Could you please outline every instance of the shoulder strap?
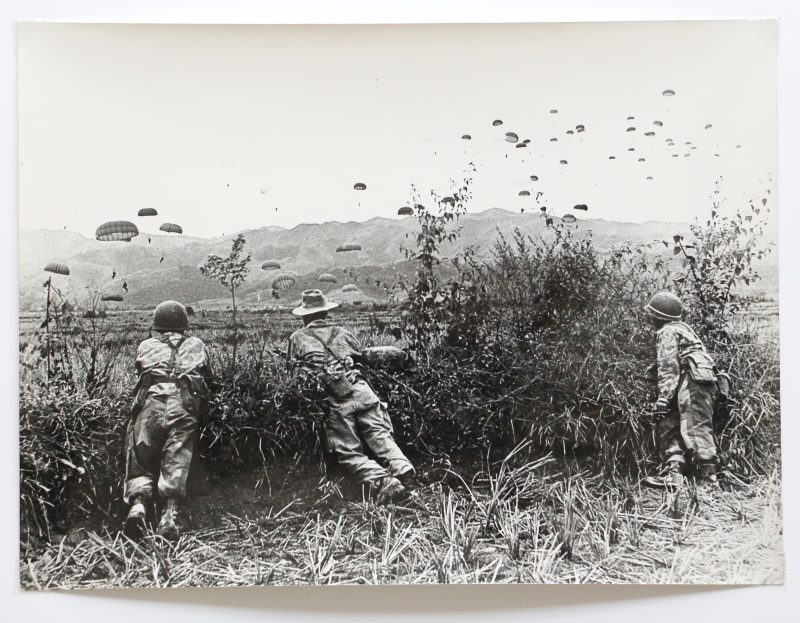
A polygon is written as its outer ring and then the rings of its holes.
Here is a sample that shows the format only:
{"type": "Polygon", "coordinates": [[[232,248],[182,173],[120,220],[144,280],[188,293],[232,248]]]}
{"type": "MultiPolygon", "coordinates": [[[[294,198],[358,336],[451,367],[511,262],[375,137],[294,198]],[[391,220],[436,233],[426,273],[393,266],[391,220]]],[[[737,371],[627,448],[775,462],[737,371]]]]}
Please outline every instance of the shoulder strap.
{"type": "Polygon", "coordinates": [[[171,348],[172,353],[169,365],[170,370],[173,376],[177,377],[181,374],[180,366],[179,347],[185,342],[187,338],[186,336],[182,336],[176,344],[173,344],[166,335],[163,334],[159,336],[159,340],[171,348]]]}
{"type": "Polygon", "coordinates": [[[338,332],[335,326],[332,331],[331,336],[327,342],[322,339],[311,330],[304,329],[303,332],[307,335],[314,338],[316,340],[331,354],[338,363],[344,366],[344,363],[338,356],[331,348],[330,345],[339,332],[338,332]]]}

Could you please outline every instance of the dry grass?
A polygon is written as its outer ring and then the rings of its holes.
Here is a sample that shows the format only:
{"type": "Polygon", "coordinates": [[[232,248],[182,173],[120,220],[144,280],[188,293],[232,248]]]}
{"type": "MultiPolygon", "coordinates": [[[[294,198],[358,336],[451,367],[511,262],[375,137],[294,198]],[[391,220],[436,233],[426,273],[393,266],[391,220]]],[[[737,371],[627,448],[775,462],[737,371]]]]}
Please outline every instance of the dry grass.
{"type": "Polygon", "coordinates": [[[675,499],[659,491],[643,490],[628,481],[616,489],[580,475],[566,479],[548,458],[513,468],[509,459],[493,471],[485,470],[471,483],[460,481],[452,490],[437,482],[420,488],[407,505],[383,508],[369,502],[344,500],[335,487],[325,487],[256,518],[227,515],[217,528],[187,532],[174,544],[152,535],[135,544],[117,533],[78,532],[62,539],[34,558],[21,561],[21,583],[27,589],[211,586],[245,586],[269,584],[474,583],[779,583],[783,577],[781,504],[779,474],[725,490],[698,489],[690,485],[675,499]]]}

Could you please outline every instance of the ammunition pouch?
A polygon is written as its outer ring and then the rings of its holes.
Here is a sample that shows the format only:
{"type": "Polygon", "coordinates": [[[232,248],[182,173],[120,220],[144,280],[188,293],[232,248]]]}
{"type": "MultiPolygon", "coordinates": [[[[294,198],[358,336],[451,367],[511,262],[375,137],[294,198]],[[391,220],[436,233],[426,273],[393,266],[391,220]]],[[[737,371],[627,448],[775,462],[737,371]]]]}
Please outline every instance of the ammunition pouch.
{"type": "Polygon", "coordinates": [[[706,384],[717,383],[717,374],[715,365],[711,357],[706,354],[701,352],[687,354],[684,359],[684,364],[689,377],[695,382],[699,384],[706,384]]]}

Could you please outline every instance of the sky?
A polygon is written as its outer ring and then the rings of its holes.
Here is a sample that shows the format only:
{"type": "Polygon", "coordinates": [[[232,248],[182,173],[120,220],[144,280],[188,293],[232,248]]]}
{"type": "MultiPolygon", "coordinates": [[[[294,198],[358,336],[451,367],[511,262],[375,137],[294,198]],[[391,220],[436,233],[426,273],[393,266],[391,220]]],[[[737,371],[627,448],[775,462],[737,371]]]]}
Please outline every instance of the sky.
{"type": "Polygon", "coordinates": [[[133,220],[141,207],[156,208],[159,220],[181,224],[186,235],[211,237],[264,226],[291,227],[301,223],[397,218],[397,208],[410,203],[412,183],[426,200],[430,189],[448,195],[451,180],[460,180],[468,162],[476,163],[469,212],[494,208],[535,211],[542,205],[556,215],[571,212],[575,203],[589,206],[588,217],[637,222],[652,220],[691,222],[708,211],[715,182],[721,179],[724,212],[730,213],[777,183],[776,82],[777,24],[772,21],[652,23],[328,26],[209,26],[22,23],[19,27],[19,228],[67,229],[89,235],[105,220],[133,220]],[[532,142],[523,150],[504,140],[506,131],[532,142]],[[580,123],[586,131],[568,135],[580,123]]]}

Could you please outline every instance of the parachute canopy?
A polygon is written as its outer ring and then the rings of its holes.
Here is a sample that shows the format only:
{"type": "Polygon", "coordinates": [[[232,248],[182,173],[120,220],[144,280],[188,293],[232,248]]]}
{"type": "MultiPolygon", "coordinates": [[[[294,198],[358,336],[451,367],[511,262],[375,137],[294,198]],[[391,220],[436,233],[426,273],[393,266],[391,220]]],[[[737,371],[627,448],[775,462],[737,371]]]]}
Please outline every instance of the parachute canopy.
{"type": "Polygon", "coordinates": [[[139,232],[135,224],[128,221],[109,221],[101,225],[97,228],[95,236],[98,241],[130,241],[133,237],[138,236],[139,232]]]}
{"type": "Polygon", "coordinates": [[[503,121],[499,119],[497,119],[492,122],[492,125],[495,127],[499,126],[503,124],[503,121]]]}
{"type": "Polygon", "coordinates": [[[535,175],[531,175],[530,177],[531,181],[538,181],[539,177],[535,175]]]}
{"type": "Polygon", "coordinates": [[[359,182],[355,184],[354,185],[354,189],[359,191],[367,189],[366,188],[366,184],[362,183],[363,182],[359,182]]]}
{"type": "Polygon", "coordinates": [[[572,130],[567,130],[566,133],[568,135],[573,135],[574,133],[574,131],[572,130]]]}
{"type": "Polygon", "coordinates": [[[658,127],[662,127],[663,125],[662,121],[656,120],[652,123],[658,127]]]}
{"type": "Polygon", "coordinates": [[[182,234],[183,231],[181,226],[173,223],[165,223],[160,226],[159,230],[169,233],[182,234]]]}
{"type": "Polygon", "coordinates": [[[636,128],[632,126],[631,126],[626,129],[627,132],[632,132],[636,130],[636,128]]]}
{"type": "Polygon", "coordinates": [[[461,137],[462,140],[471,140],[471,135],[467,134],[463,134],[461,137]]]}
{"type": "Polygon", "coordinates": [[[655,136],[655,132],[651,131],[647,131],[649,132],[645,132],[644,135],[648,137],[652,137],[655,136]]]}
{"type": "Polygon", "coordinates": [[[607,159],[611,160],[615,160],[617,158],[613,155],[612,155],[607,159]]]}
{"type": "Polygon", "coordinates": [[[411,207],[405,206],[400,208],[399,207],[397,214],[401,216],[406,216],[413,215],[413,211],[411,207]]]}
{"type": "Polygon", "coordinates": [[[550,142],[557,142],[558,139],[555,137],[551,138],[550,137],[550,142]]]}
{"type": "Polygon", "coordinates": [[[336,283],[337,281],[336,277],[332,274],[328,273],[323,273],[318,276],[318,281],[322,283],[336,283]]]}
{"type": "Polygon", "coordinates": [[[705,124],[705,129],[707,130],[711,128],[712,128],[712,124],[707,124],[706,126],[705,124]]]}
{"type": "Polygon", "coordinates": [[[295,284],[296,280],[293,274],[287,273],[281,273],[276,276],[271,282],[271,286],[273,290],[287,290],[295,284]]]}
{"type": "Polygon", "coordinates": [[[341,247],[344,252],[359,251],[363,250],[362,249],[361,245],[353,243],[346,243],[341,247]]]}
{"type": "Polygon", "coordinates": [[[121,302],[124,300],[122,295],[116,294],[109,294],[101,296],[101,301],[106,302],[121,302]]]}
{"type": "Polygon", "coordinates": [[[568,164],[567,160],[560,160],[560,164],[564,165],[568,164]]]}
{"type": "Polygon", "coordinates": [[[281,264],[275,260],[267,260],[262,263],[261,266],[262,269],[267,271],[272,270],[276,270],[281,268],[281,264]]]}
{"type": "Polygon", "coordinates": [[[157,216],[158,212],[153,208],[143,208],[138,211],[137,216],[142,217],[157,216]]]}
{"type": "Polygon", "coordinates": [[[557,114],[558,112],[558,110],[556,109],[551,109],[550,112],[552,114],[557,114]]]}
{"type": "Polygon", "coordinates": [[[588,206],[585,204],[578,204],[573,207],[574,210],[588,211],[588,206]]]}
{"type": "Polygon", "coordinates": [[[354,292],[359,290],[359,289],[356,285],[352,284],[348,284],[344,286],[343,285],[342,292],[354,292]]]}
{"type": "Polygon", "coordinates": [[[53,262],[46,264],[46,265],[43,271],[67,276],[70,274],[70,270],[68,266],[64,264],[53,262]]]}
{"type": "Polygon", "coordinates": [[[567,214],[562,217],[562,221],[566,223],[575,223],[577,220],[575,216],[571,214],[567,214]]]}
{"type": "Polygon", "coordinates": [[[663,96],[674,96],[675,94],[675,92],[673,90],[669,89],[665,90],[662,93],[663,96]]]}
{"type": "Polygon", "coordinates": [[[582,132],[585,131],[585,126],[581,124],[578,124],[576,127],[576,131],[578,132],[582,132]]]}
{"type": "Polygon", "coordinates": [[[516,133],[512,132],[507,132],[505,135],[505,140],[510,143],[517,143],[519,139],[518,135],[516,133]]]}
{"type": "Polygon", "coordinates": [[[530,192],[526,190],[521,190],[523,191],[519,191],[519,196],[525,197],[530,196],[530,192]]]}

